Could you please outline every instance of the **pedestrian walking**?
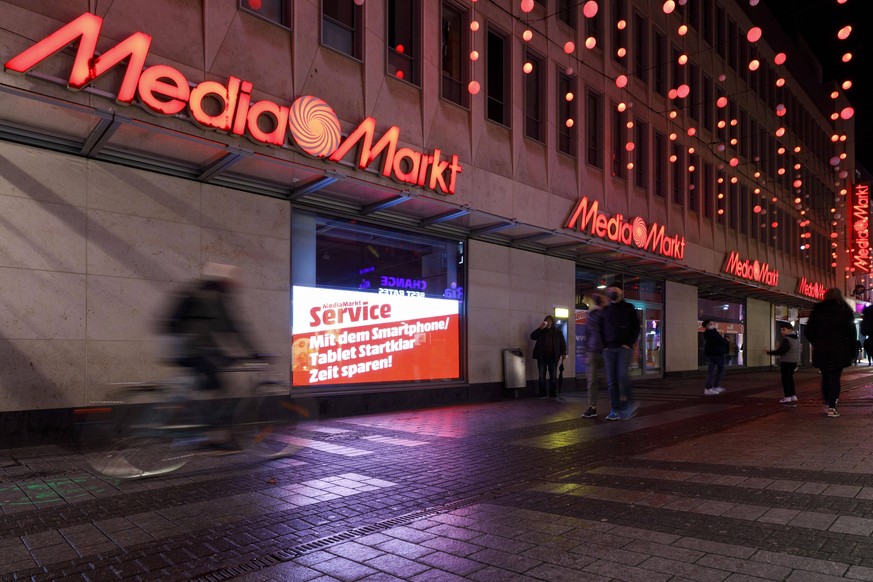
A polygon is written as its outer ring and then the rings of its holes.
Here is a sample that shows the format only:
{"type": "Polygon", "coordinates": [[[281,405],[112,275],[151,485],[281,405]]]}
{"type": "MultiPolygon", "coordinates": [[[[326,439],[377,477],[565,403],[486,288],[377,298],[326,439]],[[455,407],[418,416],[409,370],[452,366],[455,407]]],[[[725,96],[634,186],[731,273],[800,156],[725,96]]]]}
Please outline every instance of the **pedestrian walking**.
{"type": "Polygon", "coordinates": [[[868,367],[873,366],[873,336],[868,336],[864,341],[864,349],[868,365],[868,367]]]}
{"type": "Polygon", "coordinates": [[[821,382],[822,396],[827,407],[826,416],[832,418],[840,416],[836,406],[840,393],[840,380],[843,369],[852,365],[857,343],[853,311],[846,302],[839,288],[831,288],[826,291],[822,301],[814,305],[806,326],[806,336],[813,348],[812,362],[821,372],[821,382]]]}
{"type": "Polygon", "coordinates": [[[601,336],[604,346],[603,354],[611,409],[605,419],[609,421],[626,420],[636,415],[637,404],[633,396],[632,386],[628,378],[628,370],[640,331],[640,322],[635,307],[624,300],[623,291],[617,287],[609,287],[606,294],[610,302],[604,310],[601,322],[601,336]],[[625,399],[621,401],[622,393],[625,399]]]}
{"type": "Polygon", "coordinates": [[[704,355],[707,365],[707,373],[704,394],[708,396],[717,395],[722,393],[726,390],[720,385],[724,374],[725,360],[725,356],[730,344],[728,340],[718,332],[716,323],[705,319],[702,323],[704,328],[704,355]]]}
{"type": "Polygon", "coordinates": [[[785,405],[796,405],[797,401],[794,378],[794,373],[800,360],[801,352],[801,344],[798,336],[790,323],[782,321],[779,325],[782,337],[780,345],[772,350],[764,350],[768,355],[780,357],[780,365],[781,379],[784,397],[778,402],[785,405]]]}
{"type": "Polygon", "coordinates": [[[589,309],[583,338],[587,370],[587,385],[588,409],[581,415],[585,418],[595,418],[597,414],[597,405],[598,391],[605,386],[605,375],[603,353],[604,346],[601,334],[601,325],[604,307],[607,301],[603,294],[596,292],[592,294],[593,306],[589,309]]]}
{"type": "Polygon", "coordinates": [[[567,352],[566,342],[560,329],[555,326],[555,318],[551,315],[546,315],[540,326],[530,334],[530,338],[536,341],[533,352],[533,357],[538,363],[538,394],[539,398],[557,397],[557,371],[559,360],[563,362],[567,352]],[[546,376],[548,372],[548,393],[547,391],[546,376]]]}

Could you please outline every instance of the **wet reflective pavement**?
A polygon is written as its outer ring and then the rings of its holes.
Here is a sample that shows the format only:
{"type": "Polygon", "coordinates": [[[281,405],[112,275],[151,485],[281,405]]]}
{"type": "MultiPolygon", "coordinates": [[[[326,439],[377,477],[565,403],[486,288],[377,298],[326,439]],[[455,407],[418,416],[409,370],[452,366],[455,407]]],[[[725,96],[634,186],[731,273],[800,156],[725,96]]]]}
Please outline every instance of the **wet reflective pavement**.
{"type": "Polygon", "coordinates": [[[839,418],[825,418],[815,369],[798,371],[799,406],[782,407],[778,371],[728,375],[725,395],[704,397],[701,378],[637,381],[640,415],[628,421],[605,422],[607,396],[601,393],[598,419],[580,418],[588,403],[584,392],[569,392],[560,400],[531,398],[315,421],[301,427],[295,438],[300,451],[291,458],[266,462],[239,455],[202,458],[164,477],[127,481],[100,477],[73,447],[47,446],[0,450],[0,580],[287,580],[302,581],[467,580],[634,581],[873,580],[873,368],[859,367],[845,371],[839,418]]]}

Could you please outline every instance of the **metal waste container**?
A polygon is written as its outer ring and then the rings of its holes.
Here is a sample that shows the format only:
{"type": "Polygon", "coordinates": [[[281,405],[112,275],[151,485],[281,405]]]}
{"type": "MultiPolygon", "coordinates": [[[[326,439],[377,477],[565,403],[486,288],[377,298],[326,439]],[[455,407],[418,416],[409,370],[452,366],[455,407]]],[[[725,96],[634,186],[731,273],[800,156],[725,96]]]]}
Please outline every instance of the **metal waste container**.
{"type": "Polygon", "coordinates": [[[515,398],[519,395],[518,390],[526,387],[526,373],[524,355],[520,348],[508,348],[503,350],[504,385],[505,389],[510,389],[515,391],[515,398]]]}

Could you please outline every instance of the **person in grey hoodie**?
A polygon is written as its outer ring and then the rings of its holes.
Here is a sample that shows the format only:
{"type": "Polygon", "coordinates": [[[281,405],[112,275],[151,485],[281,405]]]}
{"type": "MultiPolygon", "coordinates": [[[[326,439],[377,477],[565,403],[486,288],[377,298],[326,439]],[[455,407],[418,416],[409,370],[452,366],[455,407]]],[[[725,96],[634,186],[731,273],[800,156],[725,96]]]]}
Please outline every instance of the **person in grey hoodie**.
{"type": "Polygon", "coordinates": [[[782,339],[779,346],[772,350],[765,350],[768,355],[780,357],[781,378],[784,396],[779,402],[786,405],[796,405],[797,399],[795,390],[794,373],[800,360],[801,352],[801,344],[798,336],[789,322],[779,322],[782,339]]]}
{"type": "Polygon", "coordinates": [[[581,415],[585,418],[595,418],[597,414],[597,394],[599,389],[605,386],[605,374],[603,354],[604,344],[601,335],[601,321],[604,307],[607,301],[605,296],[597,292],[593,292],[592,299],[594,304],[589,311],[585,329],[584,346],[587,369],[587,375],[588,409],[581,415]]]}

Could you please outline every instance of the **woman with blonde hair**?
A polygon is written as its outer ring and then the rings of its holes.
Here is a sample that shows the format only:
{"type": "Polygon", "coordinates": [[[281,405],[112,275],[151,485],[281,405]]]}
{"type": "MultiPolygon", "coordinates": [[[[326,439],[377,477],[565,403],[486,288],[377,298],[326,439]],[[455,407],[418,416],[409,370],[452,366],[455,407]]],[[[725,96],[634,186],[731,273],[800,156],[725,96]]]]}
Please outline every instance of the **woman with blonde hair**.
{"type": "Polygon", "coordinates": [[[846,302],[839,288],[831,288],[826,291],[823,300],[814,306],[806,326],[806,336],[813,348],[812,364],[821,370],[821,381],[822,395],[827,407],[826,416],[832,418],[840,416],[835,407],[840,394],[840,379],[843,368],[851,366],[854,360],[857,340],[853,312],[846,302]]]}

